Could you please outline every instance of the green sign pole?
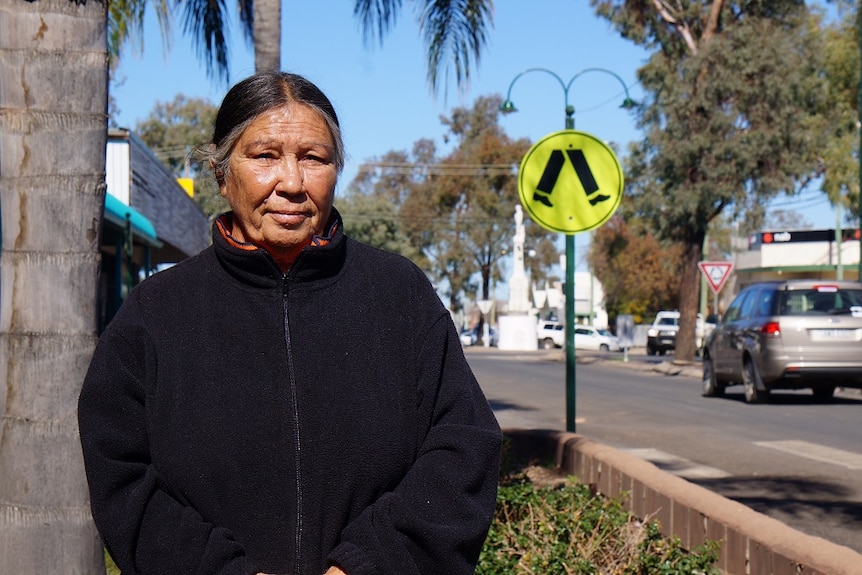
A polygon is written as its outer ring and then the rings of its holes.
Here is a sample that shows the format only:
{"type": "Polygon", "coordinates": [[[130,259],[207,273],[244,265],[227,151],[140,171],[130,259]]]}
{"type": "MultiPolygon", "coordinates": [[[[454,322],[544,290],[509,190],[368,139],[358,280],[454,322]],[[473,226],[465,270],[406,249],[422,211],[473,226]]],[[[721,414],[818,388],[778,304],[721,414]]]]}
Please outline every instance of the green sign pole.
{"type": "MultiPolygon", "coordinates": [[[[576,324],[575,301],[575,234],[592,228],[589,226],[574,230],[567,225],[562,231],[559,224],[549,225],[536,217],[536,213],[530,209],[528,195],[525,206],[533,218],[546,228],[565,233],[566,266],[565,275],[565,340],[566,364],[566,431],[576,432],[576,361],[574,339],[574,332],[576,324]]],[[[624,110],[633,108],[636,104],[629,96],[627,87],[621,78],[612,71],[601,68],[588,68],[576,74],[566,84],[556,73],[544,68],[530,68],[518,74],[510,84],[506,98],[501,108],[502,113],[509,113],[517,111],[511,99],[512,88],[518,79],[525,74],[532,72],[541,72],[549,75],[556,79],[563,90],[565,107],[565,130],[574,130],[574,106],[570,105],[568,99],[569,90],[575,79],[587,72],[601,72],[611,75],[619,81],[625,91],[626,97],[621,106],[624,110]]],[[[522,203],[526,202],[522,187],[525,166],[522,162],[519,180],[519,187],[522,203]]],[[[556,157],[565,160],[562,150],[555,150],[556,157]]],[[[605,222],[605,218],[592,224],[593,227],[605,222]]],[[[555,173],[559,176],[561,164],[557,164],[555,173]]],[[[546,205],[550,206],[550,200],[543,196],[546,205]]],[[[542,164],[547,172],[550,164],[542,164]]],[[[575,168],[587,168],[586,163],[575,168]]],[[[586,194],[590,194],[596,190],[590,189],[586,194]]],[[[552,190],[540,190],[549,194],[552,190]]],[[[531,194],[537,189],[534,185],[531,194]]],[[[618,165],[614,156],[612,161],[618,165]]],[[[620,189],[623,184],[620,177],[620,189]]],[[[610,199],[604,196],[603,200],[610,199]]]]}
{"type": "MultiPolygon", "coordinates": [[[[565,289],[565,334],[566,356],[566,430],[572,433],[576,432],[576,354],[574,342],[574,334],[576,322],[575,293],[576,241],[574,233],[569,233],[565,236],[566,260],[565,289]]],[[[565,91],[566,108],[565,129],[574,130],[574,107],[568,104],[568,85],[565,91]]]]}

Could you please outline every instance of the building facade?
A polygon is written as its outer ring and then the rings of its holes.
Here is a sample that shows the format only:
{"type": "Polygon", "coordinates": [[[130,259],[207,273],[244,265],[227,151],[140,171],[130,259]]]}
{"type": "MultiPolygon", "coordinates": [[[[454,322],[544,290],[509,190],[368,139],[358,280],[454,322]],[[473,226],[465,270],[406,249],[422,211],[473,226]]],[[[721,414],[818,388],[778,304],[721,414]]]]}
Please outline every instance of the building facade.
{"type": "Polygon", "coordinates": [[[111,129],[108,133],[106,156],[106,178],[107,188],[100,246],[102,259],[98,298],[98,324],[100,333],[119,308],[128,291],[143,279],[161,267],[175,263],[204,249],[210,242],[210,222],[174,175],[137,136],[126,129],[111,129]]]}

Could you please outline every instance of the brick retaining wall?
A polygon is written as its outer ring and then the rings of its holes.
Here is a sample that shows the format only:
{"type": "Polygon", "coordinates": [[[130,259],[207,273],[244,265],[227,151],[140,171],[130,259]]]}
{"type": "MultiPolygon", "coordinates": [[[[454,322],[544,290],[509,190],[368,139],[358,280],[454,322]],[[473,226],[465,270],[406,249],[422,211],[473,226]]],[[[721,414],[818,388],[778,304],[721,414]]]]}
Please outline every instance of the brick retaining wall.
{"type": "Polygon", "coordinates": [[[763,514],[664,471],[647,461],[572,433],[548,430],[507,430],[504,434],[509,438],[513,455],[521,460],[531,460],[541,464],[555,464],[560,470],[596,487],[598,492],[613,498],[626,492],[626,507],[639,518],[649,517],[659,522],[664,535],[678,537],[689,550],[709,539],[722,541],[718,567],[728,575],[862,575],[862,555],[847,547],[799,532],[763,514]]]}

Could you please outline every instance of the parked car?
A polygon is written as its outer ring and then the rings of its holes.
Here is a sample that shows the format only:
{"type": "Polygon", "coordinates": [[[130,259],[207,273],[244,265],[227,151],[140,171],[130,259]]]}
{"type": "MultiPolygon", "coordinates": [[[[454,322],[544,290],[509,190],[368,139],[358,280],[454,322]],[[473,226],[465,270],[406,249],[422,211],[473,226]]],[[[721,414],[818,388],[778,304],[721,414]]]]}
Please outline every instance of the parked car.
{"type": "MultiPolygon", "coordinates": [[[[647,333],[647,355],[663,355],[667,352],[675,349],[679,329],[680,311],[659,311],[647,333]]],[[[710,314],[705,322],[702,316],[699,312],[696,319],[695,338],[695,349],[700,350],[707,337],[716,328],[715,316],[710,314]]]]}
{"type": "Polygon", "coordinates": [[[563,347],[565,344],[565,334],[564,325],[557,321],[539,321],[537,328],[537,335],[540,347],[544,349],[552,349],[556,347],[563,347]]]}
{"type": "Polygon", "coordinates": [[[577,349],[600,351],[621,351],[622,348],[617,337],[606,329],[599,329],[592,326],[587,326],[577,325],[574,331],[574,347],[577,349]]]}
{"type": "MultiPolygon", "coordinates": [[[[574,333],[574,349],[601,351],[618,351],[622,349],[618,339],[606,329],[599,329],[592,326],[576,325],[574,333]]],[[[565,329],[562,323],[555,321],[540,321],[538,325],[538,338],[540,347],[544,349],[562,348],[565,344],[565,329]]]]}
{"type": "Polygon", "coordinates": [[[461,342],[463,346],[470,346],[475,343],[477,338],[477,334],[475,328],[465,328],[461,330],[459,337],[461,342]]]}
{"type": "MultiPolygon", "coordinates": [[[[473,328],[463,328],[459,336],[463,346],[471,346],[482,342],[482,333],[477,326],[473,328]]],[[[493,327],[489,327],[489,342],[490,346],[497,346],[498,340],[498,335],[497,330],[493,327]]]]}
{"type": "Polygon", "coordinates": [[[811,389],[816,398],[830,398],[837,387],[862,388],[862,283],[830,280],[788,280],[754,284],[743,289],[730,304],[719,324],[707,340],[703,352],[703,396],[721,396],[729,385],[743,384],[746,402],[753,403],[767,401],[773,389],[811,389]]]}
{"type": "Polygon", "coordinates": [[[659,311],[647,332],[647,342],[646,347],[648,355],[663,355],[668,351],[673,351],[675,348],[677,333],[679,329],[679,319],[680,315],[678,311],[659,311]]]}

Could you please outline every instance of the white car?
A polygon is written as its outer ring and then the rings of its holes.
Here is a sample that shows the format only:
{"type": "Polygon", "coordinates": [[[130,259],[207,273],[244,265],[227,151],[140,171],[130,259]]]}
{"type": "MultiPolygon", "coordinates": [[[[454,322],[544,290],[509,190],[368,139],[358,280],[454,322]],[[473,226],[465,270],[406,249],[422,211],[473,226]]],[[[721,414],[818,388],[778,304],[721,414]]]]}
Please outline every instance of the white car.
{"type": "Polygon", "coordinates": [[[540,347],[544,349],[552,349],[556,347],[563,347],[565,343],[565,331],[562,323],[555,321],[539,321],[537,328],[537,336],[540,347]]]}
{"type": "MultiPolygon", "coordinates": [[[[663,355],[667,352],[674,350],[679,327],[680,311],[659,311],[653,323],[647,333],[647,355],[663,355]]],[[[696,321],[695,345],[696,353],[700,351],[709,334],[716,328],[716,319],[714,315],[707,316],[706,322],[699,312],[696,321]]]]}
{"type": "MultiPolygon", "coordinates": [[[[592,326],[576,325],[574,336],[574,349],[601,351],[622,351],[618,338],[605,329],[599,329],[592,326]]],[[[565,346],[565,329],[562,323],[554,321],[541,321],[538,326],[538,338],[540,347],[544,349],[559,348],[565,346]]]]}
{"type": "Polygon", "coordinates": [[[598,351],[621,351],[622,349],[618,338],[611,333],[606,329],[599,329],[592,326],[585,326],[579,325],[575,327],[574,340],[574,345],[576,349],[580,349],[598,351]]]}
{"type": "MultiPolygon", "coordinates": [[[[480,342],[483,334],[479,332],[478,328],[464,328],[459,335],[462,346],[470,346],[475,345],[480,342]]],[[[489,327],[489,342],[490,346],[496,347],[498,343],[498,335],[497,330],[493,327],[489,327]]]]}

